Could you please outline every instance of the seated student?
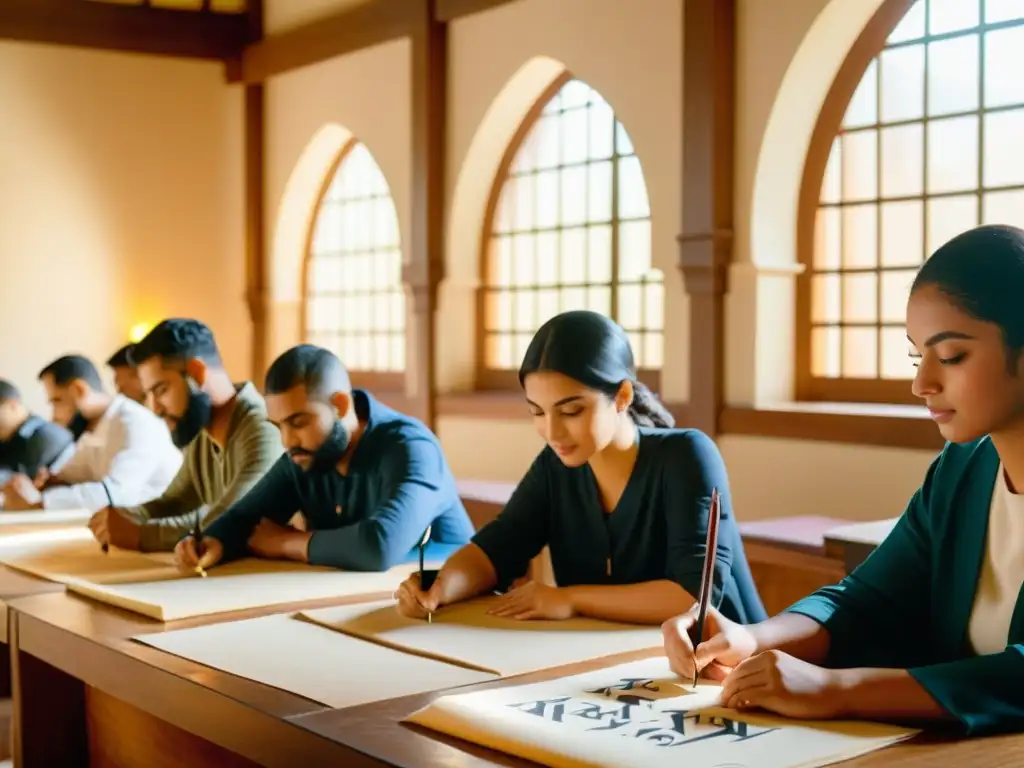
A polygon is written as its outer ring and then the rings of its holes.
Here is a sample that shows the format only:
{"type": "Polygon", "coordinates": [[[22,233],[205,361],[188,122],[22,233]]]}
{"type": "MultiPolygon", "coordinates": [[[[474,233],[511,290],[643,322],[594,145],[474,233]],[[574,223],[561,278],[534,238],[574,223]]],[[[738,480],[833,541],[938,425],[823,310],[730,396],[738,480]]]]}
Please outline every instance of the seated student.
{"type": "Polygon", "coordinates": [[[59,509],[84,508],[95,511],[107,506],[139,504],[161,494],[173,478],[181,463],[181,455],[172,442],[166,428],[159,418],[143,406],[121,395],[108,396],[93,364],[81,355],[60,357],[44,368],[39,375],[52,405],[54,421],[68,428],[76,440],[75,453],[56,475],[49,477],[41,492],[25,474],[16,475],[4,490],[4,509],[59,509]]]}
{"type": "Polygon", "coordinates": [[[197,557],[194,537],[184,537],[175,550],[178,566],[190,571],[198,564],[205,568],[247,554],[360,571],[382,571],[414,557],[427,528],[431,527],[431,541],[425,549],[427,559],[443,558],[470,539],[473,529],[436,436],[421,422],[384,406],[363,390],[352,390],[347,373],[334,353],[305,343],[286,351],[269,367],[265,382],[268,413],[281,432],[287,453],[250,491],[207,528],[202,541],[203,557],[197,557]],[[297,530],[286,524],[296,511],[303,512],[306,531],[297,530]]]}
{"type": "Polygon", "coordinates": [[[760,708],[799,718],[854,718],[946,723],[969,735],[1024,730],[1024,415],[1024,316],[1019,305],[1024,291],[1024,230],[994,225],[969,230],[940,247],[918,271],[907,307],[907,331],[917,370],[912,392],[924,400],[946,443],[892,531],[875,552],[838,585],[821,589],[769,620],[744,628],[713,612],[695,654],[687,635],[692,613],[664,624],[665,647],[674,671],[690,679],[695,665],[709,676],[724,680],[723,697],[729,707],[760,708]]]}
{"type": "Polygon", "coordinates": [[[135,345],[127,344],[118,349],[105,363],[112,369],[115,387],[117,392],[141,404],[145,404],[145,392],[141,384],[134,365],[130,358],[130,354],[135,345]]]}
{"type": "Polygon", "coordinates": [[[473,542],[449,559],[428,591],[421,591],[417,573],[402,584],[397,593],[399,613],[421,618],[440,607],[494,590],[507,590],[547,544],[558,588],[530,582],[509,589],[491,613],[516,619],[565,619],[574,615],[655,625],[691,606],[700,590],[712,490],[717,486],[722,504],[712,600],[729,616],[741,622],[758,621],[766,615],[749,570],[731,504],[726,468],[713,441],[697,429],[674,429],[672,417],[637,379],[634,360],[626,332],[612,320],[595,312],[577,311],[560,314],[537,330],[518,373],[537,430],[546,443],[499,516],[475,535],[473,542]]]}
{"type": "Polygon", "coordinates": [[[278,431],[268,420],[264,400],[252,383],[234,384],[224,367],[213,334],[207,326],[193,319],[168,319],[158,324],[130,353],[145,391],[152,397],[155,413],[167,422],[174,444],[184,448],[184,462],[173,481],[160,497],[128,509],[106,508],[95,514],[89,525],[98,540],[121,548],[148,551],[170,551],[199,522],[205,527],[243,496],[270,468],[283,452],[278,431]]]}
{"type": "Polygon", "coordinates": [[[21,473],[34,480],[42,472],[47,473],[54,470],[73,453],[74,438],[68,430],[31,413],[23,403],[18,389],[7,380],[0,380],[0,483],[6,483],[14,474],[21,473]]]}

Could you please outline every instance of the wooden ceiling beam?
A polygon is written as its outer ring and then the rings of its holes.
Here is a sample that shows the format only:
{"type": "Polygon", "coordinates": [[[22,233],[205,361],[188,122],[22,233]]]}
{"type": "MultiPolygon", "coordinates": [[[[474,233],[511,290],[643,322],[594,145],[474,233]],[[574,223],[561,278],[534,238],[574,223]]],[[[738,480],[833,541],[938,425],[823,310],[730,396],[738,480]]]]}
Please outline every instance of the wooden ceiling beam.
{"type": "Polygon", "coordinates": [[[85,0],[1,0],[0,5],[0,39],[126,52],[212,60],[227,60],[239,56],[249,38],[248,22],[245,14],[226,14],[123,5],[85,0]]]}
{"type": "Polygon", "coordinates": [[[441,22],[448,22],[461,17],[485,11],[515,1],[513,0],[437,0],[435,15],[437,20],[441,22]]]}
{"type": "Polygon", "coordinates": [[[267,37],[246,47],[242,55],[240,67],[228,73],[229,80],[240,80],[248,84],[263,82],[272,76],[396,39],[407,37],[410,33],[418,0],[373,0],[367,3],[346,9],[287,31],[267,37]]]}

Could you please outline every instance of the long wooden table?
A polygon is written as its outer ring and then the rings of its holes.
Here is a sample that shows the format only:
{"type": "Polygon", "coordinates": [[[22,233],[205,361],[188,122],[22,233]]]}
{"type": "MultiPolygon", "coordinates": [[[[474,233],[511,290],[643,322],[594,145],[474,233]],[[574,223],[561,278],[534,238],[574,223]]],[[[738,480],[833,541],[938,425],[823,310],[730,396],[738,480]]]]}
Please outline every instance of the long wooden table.
{"type": "Polygon", "coordinates": [[[321,703],[200,665],[130,640],[132,636],[368,599],[387,598],[381,593],[346,599],[322,600],[264,610],[228,613],[200,619],[161,623],[64,592],[31,596],[10,602],[10,639],[15,721],[14,757],[16,766],[69,766],[158,768],[185,765],[226,767],[320,765],[371,765],[345,745],[291,724],[290,718],[326,709],[321,703]]]}
{"type": "MultiPolygon", "coordinates": [[[[221,615],[216,617],[162,624],[67,593],[49,593],[13,600],[9,607],[15,706],[20,735],[15,744],[15,766],[89,765],[93,768],[225,767],[326,765],[434,768],[531,765],[522,760],[399,722],[441,693],[415,695],[335,711],[299,696],[200,665],[130,640],[131,636],[295,610],[300,607],[356,601],[377,595],[221,615]]],[[[851,768],[914,767],[978,763],[993,768],[1024,765],[1024,736],[967,741],[946,741],[928,736],[842,764],[851,768]]],[[[510,685],[574,674],[651,655],[646,650],[459,689],[510,685]]]]}
{"type": "Polygon", "coordinates": [[[899,518],[881,520],[840,526],[828,531],[824,537],[827,555],[844,563],[846,574],[850,573],[865,560],[890,533],[899,518]]]}

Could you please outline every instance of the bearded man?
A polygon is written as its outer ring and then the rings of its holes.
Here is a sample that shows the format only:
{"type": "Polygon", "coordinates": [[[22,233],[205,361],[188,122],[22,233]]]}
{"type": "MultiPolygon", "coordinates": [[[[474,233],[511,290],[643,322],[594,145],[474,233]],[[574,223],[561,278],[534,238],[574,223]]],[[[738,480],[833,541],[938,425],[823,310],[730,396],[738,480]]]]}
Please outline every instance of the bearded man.
{"type": "Polygon", "coordinates": [[[268,414],[279,429],[287,452],[255,487],[207,528],[198,545],[193,536],[184,537],[175,550],[175,561],[184,570],[204,569],[248,554],[358,571],[383,571],[414,558],[427,529],[431,532],[423,554],[427,559],[443,559],[470,540],[474,532],[437,437],[421,422],[387,407],[363,389],[352,389],[348,373],[333,352],[306,343],[284,352],[269,368],[265,381],[268,414]],[[296,511],[302,511],[305,531],[286,523],[296,511]]]}
{"type": "Polygon", "coordinates": [[[131,362],[156,415],[165,421],[174,444],[184,452],[182,466],[163,494],[139,506],[101,509],[89,523],[99,543],[143,551],[172,551],[179,540],[196,527],[206,527],[243,496],[270,468],[283,451],[277,430],[268,419],[265,402],[252,382],[234,383],[225,368],[212,332],[205,324],[193,319],[171,318],[160,323],[130,351],[131,362]]]}

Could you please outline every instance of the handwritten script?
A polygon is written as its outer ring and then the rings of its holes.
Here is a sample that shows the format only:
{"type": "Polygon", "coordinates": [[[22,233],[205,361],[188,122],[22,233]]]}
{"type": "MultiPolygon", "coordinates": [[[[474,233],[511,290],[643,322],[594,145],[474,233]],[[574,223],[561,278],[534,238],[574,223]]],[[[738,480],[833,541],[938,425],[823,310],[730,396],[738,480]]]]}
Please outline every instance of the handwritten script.
{"type": "Polygon", "coordinates": [[[525,713],[580,730],[613,732],[624,737],[635,738],[663,747],[673,747],[711,739],[721,739],[730,743],[747,741],[779,729],[759,727],[695,709],[681,708],[678,694],[666,699],[661,684],[650,678],[620,678],[616,684],[586,691],[587,696],[562,696],[505,704],[525,713]]]}

